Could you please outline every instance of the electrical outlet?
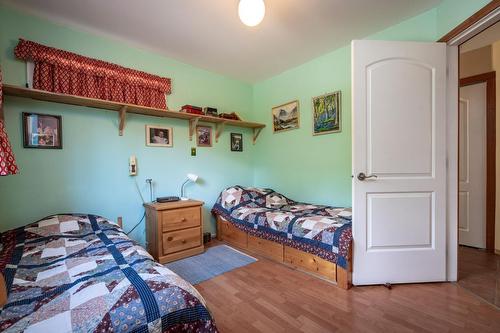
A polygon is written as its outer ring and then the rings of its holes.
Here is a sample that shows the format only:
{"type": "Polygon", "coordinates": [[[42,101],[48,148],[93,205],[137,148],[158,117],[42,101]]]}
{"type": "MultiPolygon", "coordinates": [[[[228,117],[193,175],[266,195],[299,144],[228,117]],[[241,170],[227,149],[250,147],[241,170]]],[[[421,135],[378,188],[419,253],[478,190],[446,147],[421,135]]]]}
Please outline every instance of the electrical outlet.
{"type": "Polygon", "coordinates": [[[197,148],[193,147],[191,149],[191,156],[196,156],[196,149],[197,148]]]}

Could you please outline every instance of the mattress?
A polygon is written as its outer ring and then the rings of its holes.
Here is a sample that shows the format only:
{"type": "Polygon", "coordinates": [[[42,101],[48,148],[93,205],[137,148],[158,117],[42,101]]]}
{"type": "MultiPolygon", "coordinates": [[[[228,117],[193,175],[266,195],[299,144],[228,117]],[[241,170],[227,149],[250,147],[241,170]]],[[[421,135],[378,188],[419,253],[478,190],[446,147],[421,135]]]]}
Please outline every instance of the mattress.
{"type": "Polygon", "coordinates": [[[0,311],[0,331],[5,332],[201,332],[217,332],[216,327],[201,295],[187,282],[165,267],[155,262],[145,250],[125,235],[118,225],[102,217],[91,215],[68,214],[51,216],[21,228],[7,231],[1,234],[0,269],[5,277],[8,293],[8,302],[0,311]]]}
{"type": "Polygon", "coordinates": [[[274,241],[315,255],[334,263],[343,268],[347,268],[350,249],[352,242],[352,210],[348,208],[336,207],[298,202],[290,199],[285,196],[270,189],[236,186],[232,186],[222,191],[212,209],[212,214],[219,215],[240,229],[254,236],[274,241]]]}

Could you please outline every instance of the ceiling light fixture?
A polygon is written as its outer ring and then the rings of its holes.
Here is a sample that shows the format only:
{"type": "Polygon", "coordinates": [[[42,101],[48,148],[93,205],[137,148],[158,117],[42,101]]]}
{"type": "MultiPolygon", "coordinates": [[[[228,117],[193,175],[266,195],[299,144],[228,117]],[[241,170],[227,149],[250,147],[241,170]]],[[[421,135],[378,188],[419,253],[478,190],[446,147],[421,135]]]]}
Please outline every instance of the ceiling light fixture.
{"type": "Polygon", "coordinates": [[[238,8],[238,13],[241,21],[246,25],[252,27],[258,25],[263,19],[265,15],[265,5],[264,0],[240,0],[238,8]]]}

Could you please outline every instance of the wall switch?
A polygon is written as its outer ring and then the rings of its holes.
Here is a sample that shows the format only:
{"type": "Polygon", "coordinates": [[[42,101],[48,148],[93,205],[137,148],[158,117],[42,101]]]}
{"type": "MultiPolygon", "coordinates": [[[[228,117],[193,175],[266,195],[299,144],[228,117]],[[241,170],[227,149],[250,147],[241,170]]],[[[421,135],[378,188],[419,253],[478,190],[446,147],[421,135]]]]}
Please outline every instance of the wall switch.
{"type": "Polygon", "coordinates": [[[137,160],[135,156],[136,155],[131,155],[129,159],[129,175],[132,176],[136,176],[137,174],[137,160]]]}
{"type": "Polygon", "coordinates": [[[196,156],[196,149],[197,148],[193,147],[191,149],[191,156],[196,156]]]}

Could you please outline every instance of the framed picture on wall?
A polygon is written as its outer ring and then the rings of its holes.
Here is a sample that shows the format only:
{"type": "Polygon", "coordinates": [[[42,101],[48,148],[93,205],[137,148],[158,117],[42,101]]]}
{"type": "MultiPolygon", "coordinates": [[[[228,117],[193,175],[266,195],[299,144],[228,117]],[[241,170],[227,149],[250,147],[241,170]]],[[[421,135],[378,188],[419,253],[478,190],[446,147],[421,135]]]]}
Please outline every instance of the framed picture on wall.
{"type": "Polygon", "coordinates": [[[318,135],[339,132],[341,131],[341,91],[335,91],[337,92],[330,93],[315,97],[312,99],[313,109],[313,135],[318,135]]]}
{"type": "Polygon", "coordinates": [[[202,147],[212,147],[212,127],[210,126],[206,126],[198,125],[197,127],[196,125],[196,130],[197,146],[202,147]]]}
{"type": "Polygon", "coordinates": [[[299,101],[295,100],[282,105],[277,106],[272,108],[273,126],[273,132],[276,133],[299,128],[299,101]]]}
{"type": "Polygon", "coordinates": [[[23,146],[26,148],[53,149],[62,149],[62,117],[58,115],[53,115],[33,113],[22,113],[23,125],[23,146]]]}
{"type": "Polygon", "coordinates": [[[230,141],[231,151],[243,152],[243,135],[240,133],[231,133],[230,136],[230,141]]]}
{"type": "Polygon", "coordinates": [[[153,125],[146,125],[146,145],[156,147],[173,147],[173,129],[170,127],[165,127],[153,125]]]}

